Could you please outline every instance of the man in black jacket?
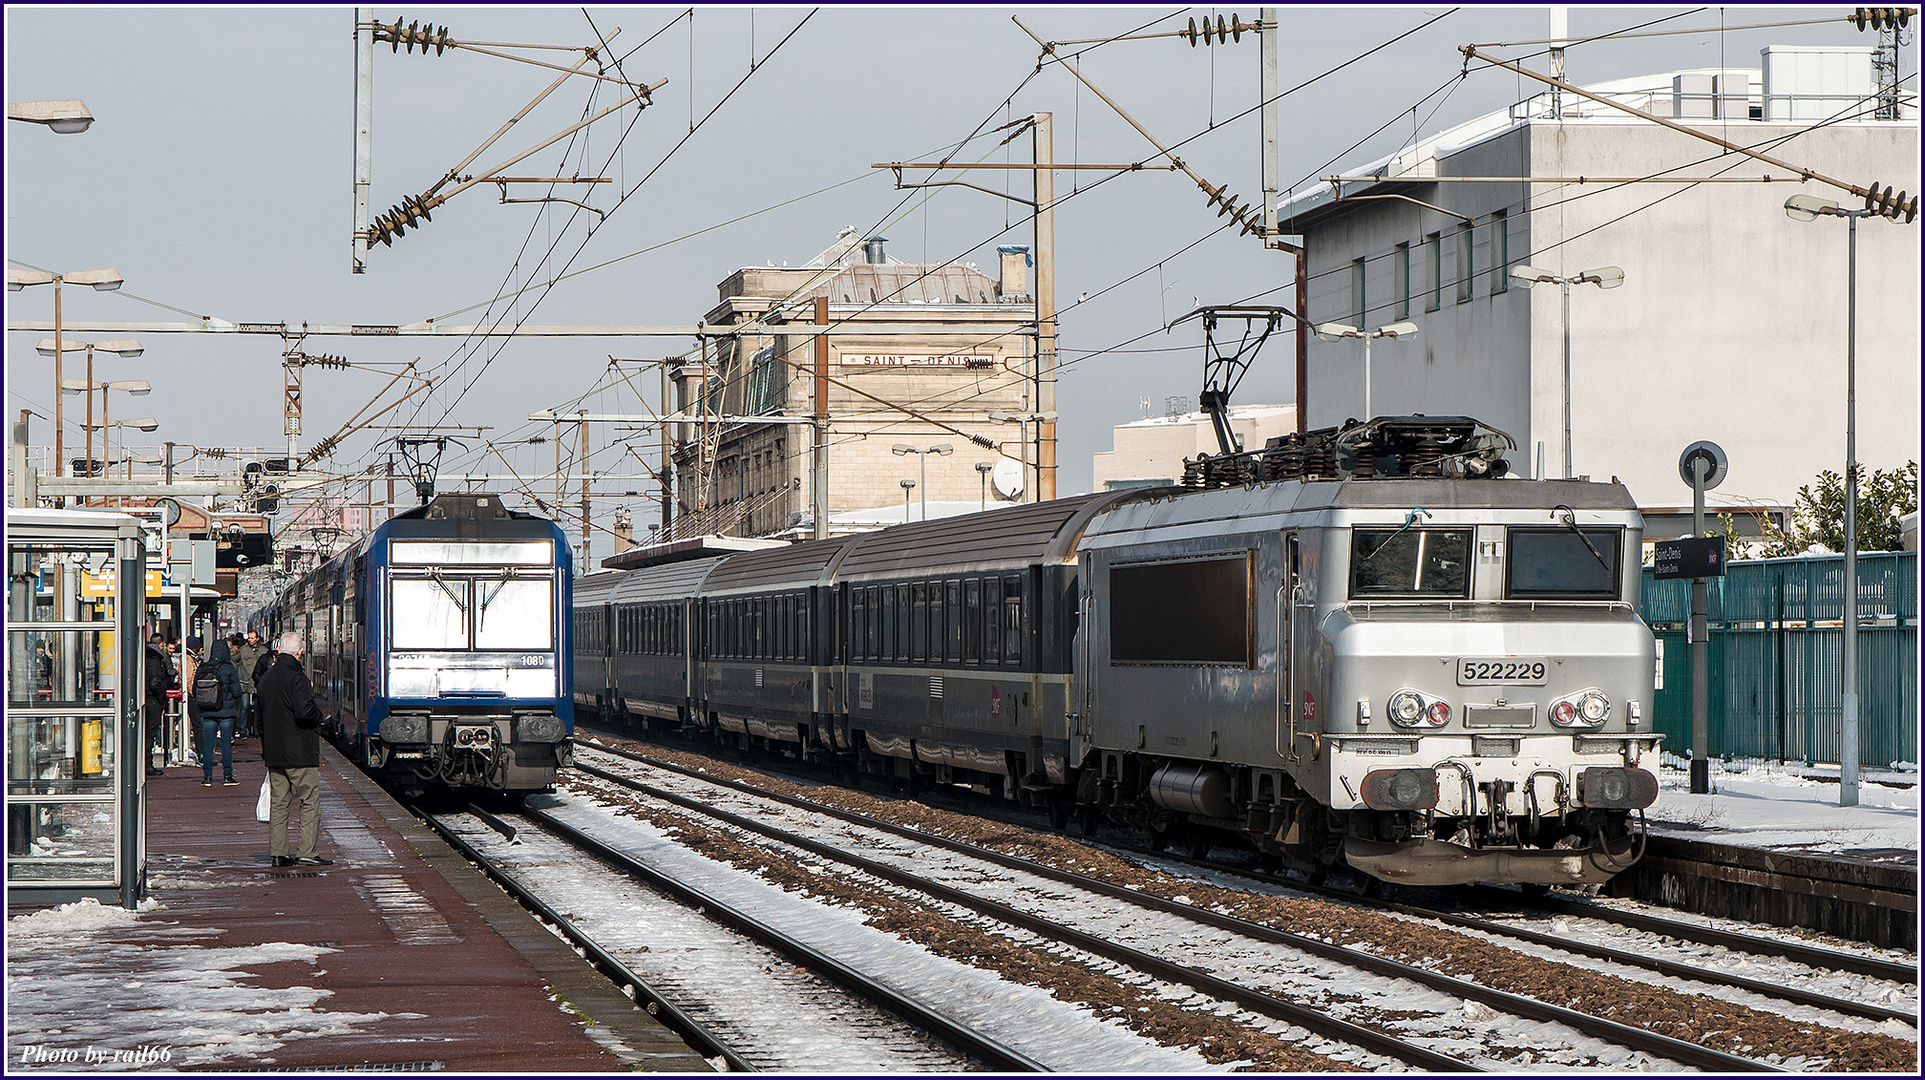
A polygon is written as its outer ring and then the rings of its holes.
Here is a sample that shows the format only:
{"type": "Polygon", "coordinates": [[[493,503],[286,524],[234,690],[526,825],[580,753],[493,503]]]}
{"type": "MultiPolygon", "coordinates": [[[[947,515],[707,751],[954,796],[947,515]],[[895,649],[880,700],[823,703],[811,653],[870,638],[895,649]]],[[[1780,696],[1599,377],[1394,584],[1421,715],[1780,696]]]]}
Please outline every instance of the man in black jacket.
{"type": "Polygon", "coordinates": [[[269,842],[273,866],[279,867],[299,865],[332,865],[332,860],[318,857],[319,729],[321,715],[314,689],[301,661],[306,646],[299,631],[288,631],[281,636],[279,653],[257,682],[257,705],[261,711],[263,760],[269,772],[270,792],[269,842]],[[288,830],[290,797],[298,797],[300,803],[298,855],[289,856],[288,830]]]}
{"type": "Polygon", "coordinates": [[[167,692],[174,684],[175,673],[164,649],[164,638],[157,627],[152,630],[145,651],[145,687],[146,695],[144,704],[147,752],[146,773],[150,776],[161,776],[161,770],[152,764],[154,752],[160,748],[164,728],[167,692]]]}

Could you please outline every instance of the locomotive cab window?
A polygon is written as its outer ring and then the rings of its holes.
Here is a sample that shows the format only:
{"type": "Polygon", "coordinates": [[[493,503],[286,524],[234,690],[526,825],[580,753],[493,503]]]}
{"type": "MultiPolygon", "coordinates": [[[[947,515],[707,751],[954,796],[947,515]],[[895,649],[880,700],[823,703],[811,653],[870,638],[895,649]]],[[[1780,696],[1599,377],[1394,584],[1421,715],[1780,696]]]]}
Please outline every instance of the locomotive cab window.
{"type": "Polygon", "coordinates": [[[1355,528],[1352,533],[1349,595],[1353,598],[1461,598],[1469,596],[1471,530],[1387,528],[1355,528]]]}
{"type": "Polygon", "coordinates": [[[1113,566],[1108,571],[1111,660],[1112,664],[1165,664],[1250,666],[1253,655],[1252,555],[1242,551],[1233,557],[1113,566]]]}
{"type": "Polygon", "coordinates": [[[1616,599],[1620,594],[1620,557],[1622,530],[1612,527],[1532,527],[1507,530],[1507,597],[1519,598],[1616,599]]]}

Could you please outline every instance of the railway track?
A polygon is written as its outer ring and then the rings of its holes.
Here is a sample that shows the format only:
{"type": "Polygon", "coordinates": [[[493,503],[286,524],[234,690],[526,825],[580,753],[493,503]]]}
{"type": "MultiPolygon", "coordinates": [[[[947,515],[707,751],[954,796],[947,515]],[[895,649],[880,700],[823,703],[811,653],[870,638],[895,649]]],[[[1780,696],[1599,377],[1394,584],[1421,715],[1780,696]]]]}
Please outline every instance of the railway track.
{"type": "MultiPolygon", "coordinates": [[[[1788,981],[1751,978],[1688,961],[1585,942],[1568,933],[1548,934],[1486,916],[1466,915],[1436,907],[1358,895],[1353,891],[1170,853],[1099,844],[1117,851],[1334,899],[1349,904],[1417,918],[1693,982],[1731,988],[1794,1004],[1874,1021],[1896,1021],[1917,1029],[1917,1011],[1812,991],[1788,981]]],[[[1554,896],[1533,898],[1517,891],[1491,887],[1476,887],[1458,892],[1492,906],[1602,922],[1663,938],[1755,956],[1783,958],[1822,971],[1850,973],[1902,985],[1918,985],[1918,967],[1757,935],[1751,935],[1554,896]]],[[[739,790],[787,799],[755,787],[717,778],[656,758],[608,747],[595,748],[739,790]]],[[[939,845],[947,840],[852,814],[849,818],[939,845]]],[[[1000,813],[998,819],[1028,827],[1012,814],[1000,813]]],[[[825,812],[841,814],[835,807],[824,807],[825,812]]]]}
{"type": "MultiPolygon", "coordinates": [[[[1346,889],[1240,866],[1090,839],[1098,847],[1239,877],[1372,909],[1432,920],[1499,938],[1509,938],[1675,978],[1746,991],[1788,1003],[1871,1020],[1896,1020],[1917,1029],[1917,1012],[1800,988],[1791,982],[1761,980],[1696,963],[1589,943],[1565,934],[1545,934],[1495,918],[1365,895],[1346,889]]],[[[1843,972],[1905,986],[1919,985],[1918,964],[1904,964],[1757,934],[1747,934],[1555,895],[1539,897],[1504,887],[1472,886],[1454,892],[1485,907],[1592,920],[1653,936],[1756,957],[1775,957],[1824,972],[1843,972]]],[[[1033,829],[1032,823],[999,803],[985,810],[972,802],[967,811],[1033,829]]],[[[674,763],[650,758],[661,768],[681,768],[674,763]]]]}
{"type": "MultiPolygon", "coordinates": [[[[626,752],[611,753],[745,794],[881,831],[1080,889],[1089,893],[1182,918],[1252,940],[1283,946],[1381,977],[1407,981],[1514,1016],[1563,1025],[1601,1041],[1700,1068],[1727,1071],[1773,1071],[1775,1066],[1521,995],[1513,994],[1319,939],[1280,930],[1192,904],[1155,897],[1105,881],[804,800],[785,796],[626,752]]],[[[1316,1028],[1299,1016],[1278,1011],[1274,997],[1246,988],[1225,985],[1225,980],[1154,957],[1147,959],[1138,951],[982,897],[923,879],[920,875],[858,855],[585,762],[578,756],[577,767],[590,775],[797,848],[1058,939],[1103,956],[1156,971],[1157,977],[1179,981],[1268,1015],[1284,1017],[1332,1037],[1356,1040],[1358,1035],[1316,1028]]],[[[1419,1068],[1464,1068],[1432,1060],[1419,1068]]],[[[1402,1052],[1388,1055],[1417,1064],[1402,1052]]]]}
{"type": "Polygon", "coordinates": [[[501,817],[472,806],[466,812],[510,845],[527,847],[519,860],[486,850],[473,830],[462,831],[455,815],[422,815],[432,827],[518,900],[556,928],[588,960],[707,1057],[724,1059],[730,1071],[961,1071],[975,1066],[1005,1072],[1045,1071],[1038,1063],[972,1028],[923,1005],[776,928],[699,889],[660,874],[592,836],[533,810],[501,817]],[[645,974],[617,955],[624,950],[597,940],[613,935],[563,914],[530,879],[548,878],[574,852],[586,853],[613,874],[646,887],[623,891],[624,918],[632,920],[646,890],[669,898],[681,909],[676,939],[683,967],[703,933],[690,923],[707,922],[726,929],[703,951],[700,985],[690,974],[645,974]],[[780,998],[779,1011],[743,1004],[743,999],[780,998]],[[929,1046],[929,1035],[945,1045],[929,1046]]]}

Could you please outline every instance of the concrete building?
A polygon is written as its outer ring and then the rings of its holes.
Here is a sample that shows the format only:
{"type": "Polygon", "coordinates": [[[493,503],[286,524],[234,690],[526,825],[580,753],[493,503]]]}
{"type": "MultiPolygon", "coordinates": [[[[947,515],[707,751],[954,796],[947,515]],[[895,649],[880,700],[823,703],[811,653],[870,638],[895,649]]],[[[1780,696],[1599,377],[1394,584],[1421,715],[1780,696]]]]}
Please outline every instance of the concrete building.
{"type": "MultiPolygon", "coordinates": [[[[1580,97],[1558,91],[1421,139],[1403,151],[1283,203],[1282,229],[1308,238],[1310,320],[1373,328],[1409,319],[1420,334],[1372,342],[1373,412],[1473,415],[1517,438],[1512,470],[1526,476],[1565,476],[1564,322],[1559,285],[1522,286],[1507,271],[1525,263],[1561,276],[1612,265],[1623,269],[1622,288],[1569,287],[1570,473],[1623,479],[1641,505],[1689,508],[1692,498],[1676,464],[1683,447],[1702,438],[1719,443],[1731,458],[1730,476],[1709,498],[1718,507],[1786,503],[1822,469],[1843,470],[1846,431],[1847,225],[1841,218],[1791,221],[1782,206],[1801,191],[1857,208],[1863,201],[1820,181],[1788,182],[1787,171],[1580,97]]],[[[1880,92],[1870,48],[1818,48],[1766,47],[1761,67],[1670,72],[1587,87],[1589,91],[1851,184],[1919,191],[1916,86],[1880,92]]],[[[1858,234],[1857,457],[1869,467],[1890,468],[1917,457],[1919,429],[1919,224],[1863,218],[1858,234]]],[[[1309,429],[1361,415],[1363,344],[1344,338],[1310,345],[1304,409],[1309,429]]]]}
{"type": "MultiPolygon", "coordinates": [[[[741,268],[719,284],[720,301],[704,322],[725,327],[750,319],[812,323],[816,298],[827,297],[829,324],[902,328],[901,334],[829,336],[827,508],[831,526],[894,514],[900,520],[904,480],[914,481],[913,502],[976,507],[985,485],[991,506],[1035,498],[1034,425],[1020,420],[1034,412],[1034,302],[1028,291],[1028,248],[1004,248],[996,280],[972,266],[907,264],[887,256],[881,238],[863,238],[850,227],[828,249],[800,267],[768,266],[741,268]]],[[[810,336],[774,334],[716,339],[703,353],[687,355],[671,368],[678,415],[738,418],[723,422],[677,424],[675,456],[678,504],[699,531],[748,536],[811,536],[814,345],[810,336]]]]}
{"type": "MultiPolygon", "coordinates": [[[[1147,418],[1114,427],[1113,451],[1093,454],[1093,489],[1098,491],[1173,484],[1182,478],[1185,460],[1202,454],[1217,455],[1221,450],[1209,413],[1191,412],[1147,418]]],[[[1262,449],[1267,440],[1296,430],[1295,405],[1231,405],[1229,412],[1230,427],[1244,450],[1262,449]]]]}

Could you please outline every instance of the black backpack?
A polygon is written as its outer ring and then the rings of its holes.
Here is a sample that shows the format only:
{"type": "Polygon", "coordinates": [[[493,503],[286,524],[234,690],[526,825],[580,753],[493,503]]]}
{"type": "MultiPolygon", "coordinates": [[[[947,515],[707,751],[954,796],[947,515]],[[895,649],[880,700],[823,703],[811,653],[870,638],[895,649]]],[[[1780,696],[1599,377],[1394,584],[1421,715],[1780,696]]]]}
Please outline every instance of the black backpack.
{"type": "Polygon", "coordinates": [[[204,661],[197,669],[193,684],[193,702],[198,709],[205,711],[218,711],[224,707],[226,701],[224,687],[220,678],[219,665],[204,661]]]}

